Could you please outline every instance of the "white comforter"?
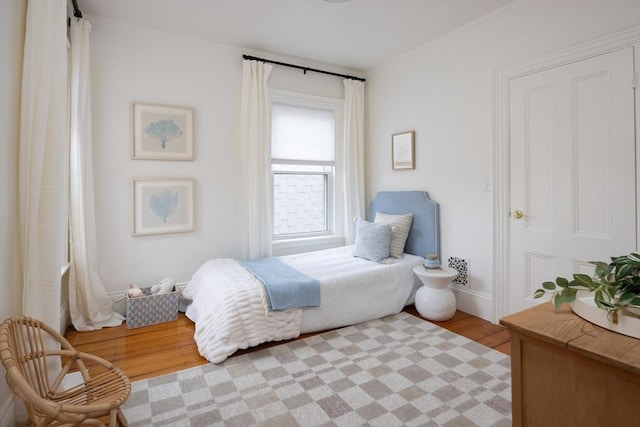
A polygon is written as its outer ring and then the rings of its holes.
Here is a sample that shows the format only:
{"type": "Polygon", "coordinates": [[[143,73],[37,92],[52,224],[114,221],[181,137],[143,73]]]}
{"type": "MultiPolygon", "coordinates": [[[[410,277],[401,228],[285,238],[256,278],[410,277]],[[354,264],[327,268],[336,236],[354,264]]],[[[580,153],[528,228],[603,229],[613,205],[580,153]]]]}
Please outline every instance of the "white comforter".
{"type": "Polygon", "coordinates": [[[292,339],[303,333],[330,329],[362,322],[396,313],[412,300],[419,283],[412,270],[415,265],[420,265],[422,258],[406,254],[403,258],[384,265],[351,256],[353,247],[348,246],[322,251],[280,257],[283,261],[304,274],[321,282],[321,307],[271,312],[267,310],[263,287],[257,279],[237,262],[231,259],[217,259],[204,262],[182,294],[193,301],[186,314],[196,322],[195,338],[200,354],[212,363],[220,363],[236,351],[270,341],[292,339]]]}

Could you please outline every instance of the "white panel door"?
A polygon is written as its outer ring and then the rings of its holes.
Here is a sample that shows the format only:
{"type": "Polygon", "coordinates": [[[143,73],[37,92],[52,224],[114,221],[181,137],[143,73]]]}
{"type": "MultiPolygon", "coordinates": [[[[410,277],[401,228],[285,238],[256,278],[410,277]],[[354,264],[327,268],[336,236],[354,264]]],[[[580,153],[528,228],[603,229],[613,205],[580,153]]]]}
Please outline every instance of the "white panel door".
{"type": "Polygon", "coordinates": [[[632,82],[634,74],[633,48],[627,48],[514,79],[510,85],[510,202],[511,206],[510,235],[509,313],[514,313],[540,302],[531,298],[534,290],[541,287],[542,281],[553,280],[558,276],[571,277],[574,272],[593,273],[589,261],[596,260],[609,261],[610,257],[624,254],[636,249],[636,189],[635,166],[634,93],[632,82]]]}

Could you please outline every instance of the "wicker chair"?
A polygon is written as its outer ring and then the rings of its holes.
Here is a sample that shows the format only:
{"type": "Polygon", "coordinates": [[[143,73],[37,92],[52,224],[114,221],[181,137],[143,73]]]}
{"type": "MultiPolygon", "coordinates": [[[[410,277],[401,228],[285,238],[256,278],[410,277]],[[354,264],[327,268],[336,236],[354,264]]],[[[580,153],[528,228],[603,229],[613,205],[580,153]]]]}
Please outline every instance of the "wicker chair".
{"type": "Polygon", "coordinates": [[[17,316],[5,320],[0,326],[0,357],[5,368],[7,383],[15,394],[22,399],[27,409],[30,426],[69,426],[86,424],[100,426],[105,426],[98,418],[109,416],[109,426],[126,425],[126,420],[119,408],[128,397],[131,391],[130,381],[115,365],[101,358],[74,350],[70,343],[54,329],[33,318],[17,316]],[[82,379],[76,377],[74,386],[66,388],[62,380],[73,372],[80,372],[82,379]],[[61,349],[46,349],[44,343],[58,341],[61,349]],[[51,358],[56,358],[54,366],[63,366],[59,374],[56,368],[51,369],[51,358]]]}

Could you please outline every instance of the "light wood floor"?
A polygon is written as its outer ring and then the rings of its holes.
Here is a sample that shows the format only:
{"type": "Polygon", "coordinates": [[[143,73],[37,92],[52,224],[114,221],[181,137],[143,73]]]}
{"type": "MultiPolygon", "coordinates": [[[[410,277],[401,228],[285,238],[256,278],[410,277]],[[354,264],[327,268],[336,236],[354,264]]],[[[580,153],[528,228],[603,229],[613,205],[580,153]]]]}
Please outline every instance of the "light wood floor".
{"type": "MultiPolygon", "coordinates": [[[[181,313],[176,321],[134,329],[127,329],[126,325],[89,332],[78,332],[72,329],[68,330],[65,336],[76,349],[99,356],[116,364],[133,381],[149,378],[207,363],[199,354],[193,338],[194,324],[181,313]]],[[[458,311],[450,321],[433,323],[506,354],[510,354],[510,335],[507,329],[462,312],[458,311]]],[[[263,344],[253,349],[238,351],[235,355],[282,343],[281,342],[263,344]]],[[[409,306],[404,311],[420,317],[413,306],[409,306]]]]}

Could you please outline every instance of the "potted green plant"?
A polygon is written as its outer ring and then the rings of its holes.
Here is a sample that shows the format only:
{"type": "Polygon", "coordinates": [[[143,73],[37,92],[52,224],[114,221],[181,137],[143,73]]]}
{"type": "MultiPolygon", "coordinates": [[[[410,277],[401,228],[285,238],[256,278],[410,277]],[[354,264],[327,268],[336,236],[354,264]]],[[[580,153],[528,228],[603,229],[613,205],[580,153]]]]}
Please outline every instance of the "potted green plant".
{"type": "Polygon", "coordinates": [[[564,303],[570,303],[576,300],[579,291],[585,291],[593,294],[595,304],[600,309],[605,310],[613,323],[617,323],[619,311],[626,308],[640,309],[640,254],[636,253],[612,258],[609,264],[597,261],[591,262],[595,267],[595,272],[593,277],[583,274],[573,274],[573,281],[559,276],[554,282],[543,282],[543,288],[534,291],[534,298],[539,298],[546,294],[551,292],[551,299],[556,310],[564,303]]]}

